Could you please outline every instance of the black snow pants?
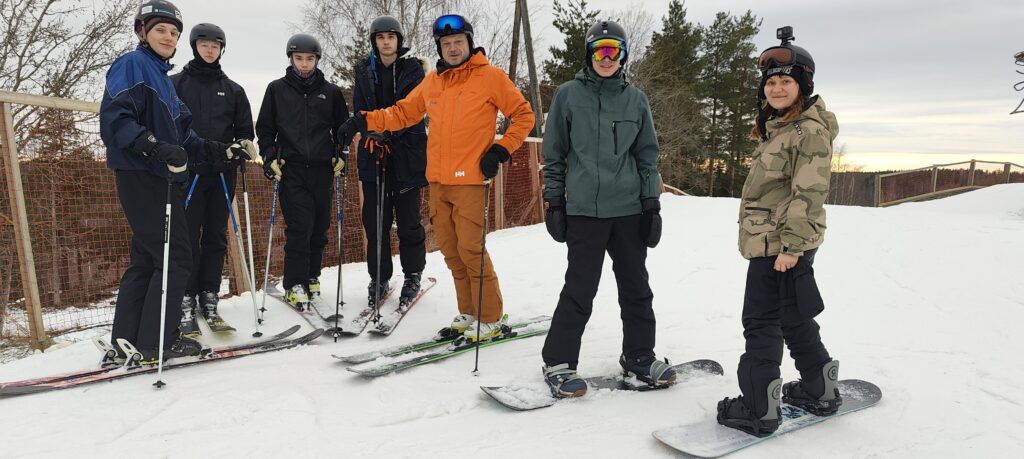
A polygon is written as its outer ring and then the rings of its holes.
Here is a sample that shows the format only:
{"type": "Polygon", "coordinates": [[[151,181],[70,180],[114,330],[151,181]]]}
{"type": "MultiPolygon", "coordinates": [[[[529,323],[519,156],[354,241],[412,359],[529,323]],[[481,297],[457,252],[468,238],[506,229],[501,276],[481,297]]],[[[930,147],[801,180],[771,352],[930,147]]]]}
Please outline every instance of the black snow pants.
{"type": "MultiPolygon", "coordinates": [[[[425,266],[425,231],[422,225],[420,212],[421,200],[421,189],[417,187],[405,187],[398,182],[392,169],[384,169],[381,183],[384,193],[382,213],[380,256],[380,281],[385,281],[391,278],[393,271],[391,248],[391,229],[393,222],[397,222],[397,234],[399,242],[399,255],[404,275],[422,272],[425,266]]],[[[363,194],[362,221],[368,243],[367,248],[368,271],[371,278],[376,278],[377,272],[377,182],[362,181],[363,194]]]]}
{"type": "MultiPolygon", "coordinates": [[[[199,175],[186,209],[192,252],[192,262],[193,268],[186,289],[186,295],[194,295],[208,290],[217,294],[220,290],[225,256],[227,252],[227,239],[226,232],[229,216],[229,211],[219,173],[199,175]]],[[[234,198],[236,179],[235,169],[223,172],[230,200],[234,198]]],[[[195,176],[190,176],[189,181],[190,186],[195,176]]]]}
{"type": "Polygon", "coordinates": [[[286,225],[285,261],[283,285],[286,290],[297,284],[306,284],[310,279],[319,277],[324,249],[328,241],[327,232],[330,225],[333,195],[332,190],[334,177],[332,168],[328,165],[321,166],[291,165],[285,163],[279,190],[282,210],[286,225]]]}

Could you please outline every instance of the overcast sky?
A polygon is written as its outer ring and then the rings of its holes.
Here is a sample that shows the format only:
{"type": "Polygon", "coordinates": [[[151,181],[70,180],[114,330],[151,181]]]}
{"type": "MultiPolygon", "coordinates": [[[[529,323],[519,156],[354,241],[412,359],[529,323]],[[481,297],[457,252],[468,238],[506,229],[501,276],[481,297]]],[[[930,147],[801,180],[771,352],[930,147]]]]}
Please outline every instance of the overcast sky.
{"type": "MultiPolygon", "coordinates": [[[[1024,114],[1008,115],[1024,97],[1024,92],[1015,92],[1012,85],[1024,79],[1012,56],[1024,48],[1024,0],[977,0],[970,2],[946,0],[782,0],[766,1],[730,0],[690,0],[685,3],[689,20],[708,25],[719,10],[741,14],[749,8],[764,22],[755,42],[760,49],[777,44],[775,29],[788,24],[794,27],[796,43],[811,52],[817,64],[816,89],[839,120],[841,132],[835,147],[845,144],[848,159],[872,169],[903,168],[975,158],[1024,164],[1024,114]]],[[[300,1],[260,0],[175,0],[184,15],[186,31],[199,21],[222,25],[228,37],[227,53],[222,63],[227,74],[245,88],[257,112],[267,83],[281,76],[288,62],[283,50],[288,37],[301,26],[300,1]]],[[[552,25],[551,0],[530,1],[536,52],[546,54],[547,47],[561,43],[561,36],[552,25]]],[[[587,4],[606,13],[631,5],[652,13],[657,30],[670,1],[589,0],[587,4]]],[[[180,68],[192,57],[184,39],[173,62],[180,68]]]]}

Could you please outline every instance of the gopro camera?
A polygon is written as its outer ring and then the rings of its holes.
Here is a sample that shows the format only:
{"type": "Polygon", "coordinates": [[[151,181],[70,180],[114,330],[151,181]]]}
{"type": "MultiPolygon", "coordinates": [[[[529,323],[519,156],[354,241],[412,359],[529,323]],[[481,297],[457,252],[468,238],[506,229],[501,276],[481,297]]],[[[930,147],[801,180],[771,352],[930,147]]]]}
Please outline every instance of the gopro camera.
{"type": "Polygon", "coordinates": [[[789,42],[794,40],[793,32],[793,28],[790,26],[785,26],[777,29],[776,35],[778,39],[782,41],[782,45],[786,45],[790,43],[789,42]]]}

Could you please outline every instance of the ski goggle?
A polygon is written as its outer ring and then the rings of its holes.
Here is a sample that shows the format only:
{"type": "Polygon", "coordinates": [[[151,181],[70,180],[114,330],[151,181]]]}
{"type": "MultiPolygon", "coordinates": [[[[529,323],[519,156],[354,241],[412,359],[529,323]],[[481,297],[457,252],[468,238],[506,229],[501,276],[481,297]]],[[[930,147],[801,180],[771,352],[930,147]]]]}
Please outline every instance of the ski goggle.
{"type": "Polygon", "coordinates": [[[764,51],[760,56],[758,62],[758,68],[762,71],[769,67],[786,66],[793,64],[795,61],[795,54],[791,48],[785,47],[772,47],[764,51]]]}
{"type": "Polygon", "coordinates": [[[459,15],[450,14],[439,17],[434,23],[433,30],[434,37],[440,37],[465,32],[466,24],[465,19],[459,15]]]}
{"type": "Polygon", "coordinates": [[[594,41],[588,44],[588,51],[593,61],[600,61],[605,59],[609,59],[613,61],[620,61],[626,50],[625,43],[619,40],[607,38],[594,41]]]}

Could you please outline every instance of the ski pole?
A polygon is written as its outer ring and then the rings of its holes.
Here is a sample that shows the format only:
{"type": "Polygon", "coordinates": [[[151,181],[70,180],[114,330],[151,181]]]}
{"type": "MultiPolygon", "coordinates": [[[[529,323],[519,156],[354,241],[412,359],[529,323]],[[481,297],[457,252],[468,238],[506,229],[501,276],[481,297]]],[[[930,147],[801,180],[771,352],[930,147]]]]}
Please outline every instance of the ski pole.
{"type": "Polygon", "coordinates": [[[473,372],[475,376],[478,372],[480,341],[480,332],[482,323],[481,319],[484,287],[484,272],[486,252],[486,238],[489,214],[489,195],[491,179],[485,179],[484,184],[484,213],[482,237],[481,248],[481,257],[479,275],[479,292],[477,322],[477,331],[475,351],[475,366],[473,372]]]}
{"type": "Polygon", "coordinates": [[[199,174],[196,174],[189,188],[184,204],[185,209],[187,209],[189,205],[192,196],[197,184],[199,178],[199,174]]]}
{"type": "Polygon", "coordinates": [[[249,195],[247,190],[246,171],[246,161],[243,160],[240,165],[240,169],[242,181],[243,197],[245,216],[245,221],[247,237],[248,255],[249,275],[252,281],[250,287],[253,296],[256,291],[255,263],[250,212],[249,195]]]}
{"type": "MultiPolygon", "coordinates": [[[[238,247],[239,259],[244,272],[248,275],[250,273],[245,258],[245,252],[242,241],[242,237],[234,210],[231,204],[231,200],[225,178],[224,173],[220,171],[219,175],[226,204],[231,220],[236,242],[238,247]]],[[[259,329],[260,324],[258,307],[256,301],[254,291],[255,279],[249,277],[250,289],[250,295],[254,310],[254,318],[255,328],[254,337],[260,337],[262,334],[259,329]]]]}
{"type": "Polygon", "coordinates": [[[375,199],[377,200],[376,205],[376,272],[374,281],[375,293],[375,311],[373,317],[373,322],[378,323],[380,316],[380,276],[381,254],[383,215],[383,203],[386,184],[384,174],[384,164],[380,157],[381,149],[377,147],[376,163],[377,167],[376,184],[377,189],[375,199]]]}
{"type": "MultiPolygon", "coordinates": [[[[264,279],[265,279],[261,305],[259,322],[263,323],[263,318],[262,314],[266,311],[266,297],[269,290],[272,286],[269,280],[269,273],[271,252],[273,237],[273,230],[275,225],[277,201],[279,189],[280,181],[275,178],[274,185],[269,223],[267,251],[265,262],[265,266],[264,279]]],[[[278,163],[280,166],[280,150],[275,148],[278,163]]]]}
{"type": "MultiPolygon", "coordinates": [[[[338,241],[338,278],[336,292],[336,307],[335,320],[334,341],[337,342],[340,316],[340,308],[343,304],[342,291],[343,293],[342,282],[343,278],[342,274],[343,262],[343,230],[344,218],[342,200],[342,196],[339,185],[340,177],[345,176],[345,190],[347,193],[347,173],[343,167],[340,176],[335,176],[336,214],[338,241]]],[[[346,161],[347,168],[347,155],[342,150],[342,161],[346,161]]]]}
{"type": "Polygon", "coordinates": [[[172,189],[173,183],[172,176],[168,175],[165,212],[164,242],[162,268],[161,293],[161,308],[159,333],[158,366],[157,381],[152,385],[159,389],[166,385],[161,379],[162,375],[165,335],[167,303],[168,270],[169,266],[170,230],[171,225],[172,203],[172,189]]]}

